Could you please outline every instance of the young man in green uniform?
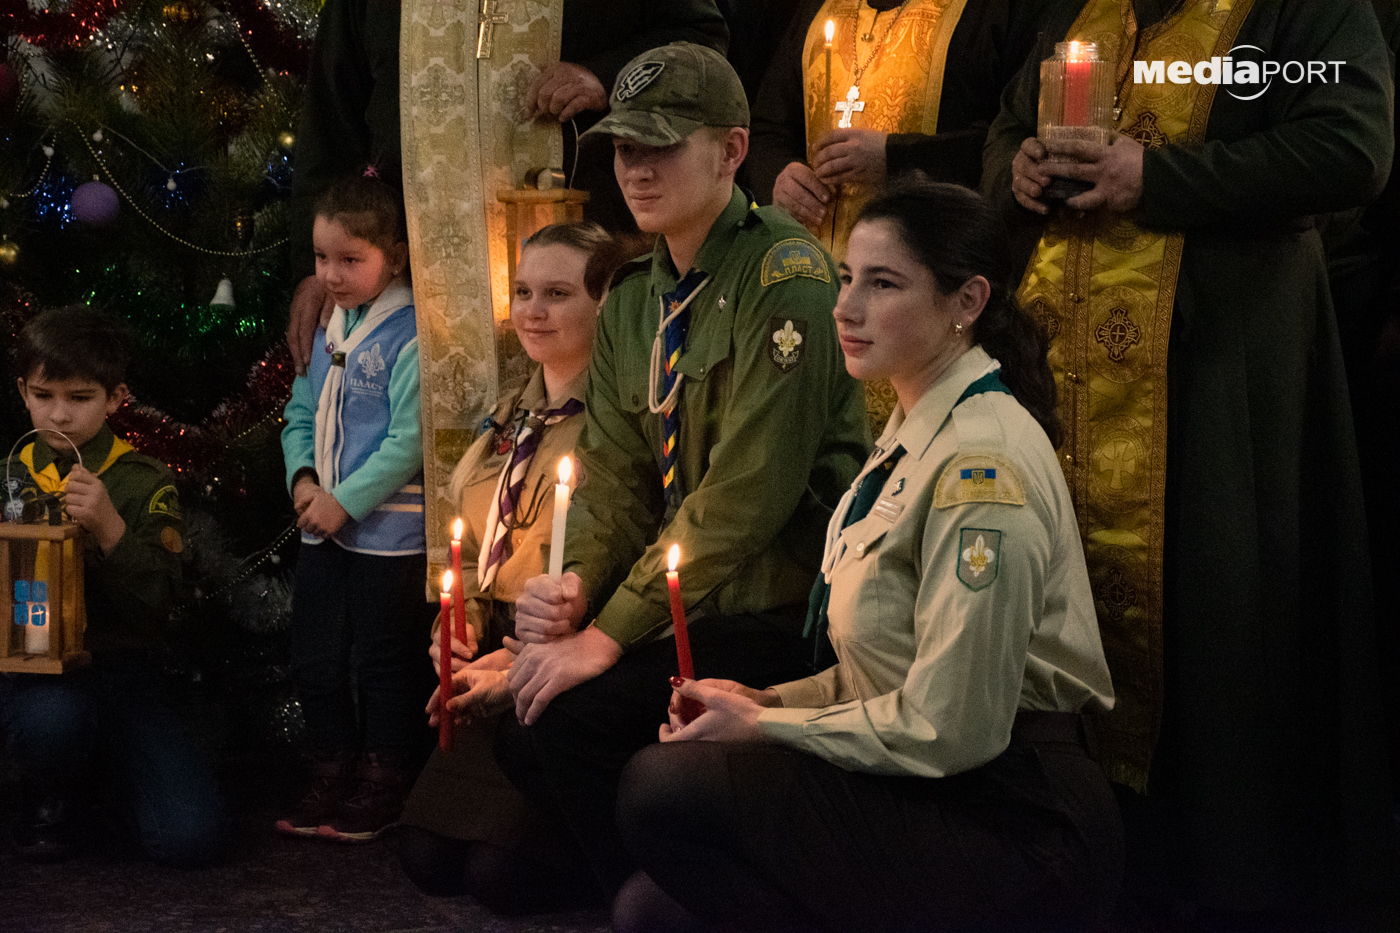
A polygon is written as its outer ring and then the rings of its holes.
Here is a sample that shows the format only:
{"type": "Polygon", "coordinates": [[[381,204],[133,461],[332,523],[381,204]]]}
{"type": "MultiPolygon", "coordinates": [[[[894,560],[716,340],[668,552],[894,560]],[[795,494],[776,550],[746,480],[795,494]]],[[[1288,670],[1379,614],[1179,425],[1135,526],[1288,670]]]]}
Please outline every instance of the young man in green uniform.
{"type": "Polygon", "coordinates": [[[86,531],[84,563],[87,626],[83,645],[93,654],[91,668],[62,674],[0,674],[0,728],[7,756],[21,774],[25,799],[13,829],[20,856],[37,861],[55,861],[72,854],[81,840],[75,809],[95,758],[122,822],[134,828],[138,844],[154,861],[186,867],[206,863],[218,853],[224,829],[222,804],[211,767],[160,697],[153,655],[161,646],[180,576],[181,514],[173,474],[163,463],[139,453],[114,435],[105,421],[128,397],[124,377],[129,345],[125,328],[107,315],[84,307],[46,311],[25,327],[17,343],[18,387],[39,435],[7,463],[3,493],[6,521],[41,518],[46,507],[59,508],[86,531]]]}
{"type": "Polygon", "coordinates": [[[522,644],[509,678],[519,718],[528,728],[506,734],[501,762],[524,789],[559,806],[607,892],[616,889],[631,869],[612,822],[617,775],[632,753],[658,736],[677,665],[665,575],[669,547],[680,545],[679,576],[697,675],[773,683],[804,669],[800,632],[831,509],[860,468],[868,437],[861,391],[844,370],[831,313],[839,287],[829,258],[805,230],[783,214],[757,207],[732,181],[747,152],[748,107],[740,81],[718,52],[679,42],[644,54],[622,69],[611,96],[611,113],[590,132],[612,137],[618,182],[641,230],[659,234],[656,247],[614,288],[600,315],[578,457],[582,480],[570,508],[563,579],[532,579],[517,605],[516,632],[522,644]]]}

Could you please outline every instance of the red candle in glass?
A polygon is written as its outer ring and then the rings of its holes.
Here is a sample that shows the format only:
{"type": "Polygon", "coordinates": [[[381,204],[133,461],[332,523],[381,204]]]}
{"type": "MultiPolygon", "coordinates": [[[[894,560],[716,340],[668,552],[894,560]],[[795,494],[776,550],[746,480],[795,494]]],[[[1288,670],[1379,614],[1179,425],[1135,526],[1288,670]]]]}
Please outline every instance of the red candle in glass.
{"type": "MultiPolygon", "coordinates": [[[[666,575],[678,657],[679,674],[683,679],[694,680],[694,671],[683,604],[680,591],[677,566],[679,562],[680,550],[678,545],[672,545],[668,557],[668,571],[666,575]]],[[[704,706],[694,699],[682,697],[681,702],[681,718],[684,723],[689,723],[704,711],[704,706]]]]}
{"type": "Polygon", "coordinates": [[[1092,80],[1093,62],[1084,57],[1084,51],[1081,43],[1071,40],[1065,65],[1062,126],[1089,126],[1093,87],[1092,80]]]}
{"type": "Polygon", "coordinates": [[[452,639],[453,573],[449,570],[442,575],[440,596],[439,639],[440,658],[439,663],[439,747],[444,751],[450,751],[452,744],[452,732],[453,720],[447,708],[447,701],[452,695],[451,687],[452,669],[452,639]]]}
{"type": "Polygon", "coordinates": [[[465,644],[466,640],[465,602],[463,588],[463,578],[461,558],[461,540],[463,529],[463,522],[459,517],[453,524],[453,538],[450,546],[451,556],[451,571],[453,575],[454,586],[452,593],[454,604],[454,637],[465,644]]]}

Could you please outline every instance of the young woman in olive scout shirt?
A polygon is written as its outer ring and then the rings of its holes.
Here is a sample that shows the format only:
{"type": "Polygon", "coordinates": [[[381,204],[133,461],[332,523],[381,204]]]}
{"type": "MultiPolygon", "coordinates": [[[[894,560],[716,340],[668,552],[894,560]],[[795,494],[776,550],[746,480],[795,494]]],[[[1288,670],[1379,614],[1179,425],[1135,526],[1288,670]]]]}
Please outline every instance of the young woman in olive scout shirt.
{"type": "Polygon", "coordinates": [[[1112,707],[1113,692],[1102,650],[1076,520],[1051,441],[1059,432],[1043,336],[1011,297],[1005,233],[985,202],[967,189],[924,182],[888,192],[867,205],[851,236],[835,317],[847,368],[854,377],[890,379],[900,402],[866,466],[833,516],[810,621],[819,638],[826,621],[838,663],[813,677],[759,691],[728,681],[684,682],[676,694],[700,700],[708,710],[686,726],[673,710],[657,744],[632,758],[618,799],[620,829],[642,867],[616,902],[614,928],[623,931],[722,923],[753,929],[933,929],[967,921],[1088,920],[1109,909],[1121,869],[1121,828],[1109,785],[1089,754],[1078,713],[1112,707]]]}

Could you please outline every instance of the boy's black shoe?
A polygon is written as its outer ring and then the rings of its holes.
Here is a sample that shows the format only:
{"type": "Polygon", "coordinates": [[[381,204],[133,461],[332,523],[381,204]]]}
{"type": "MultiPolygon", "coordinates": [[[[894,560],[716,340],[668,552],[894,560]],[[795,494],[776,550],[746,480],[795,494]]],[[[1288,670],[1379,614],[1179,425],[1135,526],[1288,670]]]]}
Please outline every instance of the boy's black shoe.
{"type": "Polygon", "coordinates": [[[52,863],[66,860],[77,854],[77,846],[69,808],[62,798],[53,795],[37,798],[35,804],[26,806],[13,826],[13,838],[19,857],[29,862],[42,863],[52,863]]]}
{"type": "Polygon", "coordinates": [[[410,775],[399,759],[388,756],[368,753],[361,758],[358,768],[359,786],[328,823],[320,827],[320,836],[338,841],[358,843],[373,841],[397,822],[410,787],[410,775]]]}
{"type": "Polygon", "coordinates": [[[312,756],[307,763],[311,780],[309,788],[292,813],[275,824],[277,830],[291,835],[316,836],[319,829],[331,819],[354,789],[353,758],[347,753],[330,756],[312,756]]]}

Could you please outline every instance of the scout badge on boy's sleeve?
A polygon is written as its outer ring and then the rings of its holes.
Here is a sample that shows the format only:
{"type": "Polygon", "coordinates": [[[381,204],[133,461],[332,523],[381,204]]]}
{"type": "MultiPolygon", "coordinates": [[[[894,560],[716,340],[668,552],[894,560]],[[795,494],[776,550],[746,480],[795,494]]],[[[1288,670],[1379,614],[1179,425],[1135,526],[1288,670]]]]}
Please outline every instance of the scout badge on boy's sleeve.
{"type": "Polygon", "coordinates": [[[997,530],[970,528],[961,528],[958,556],[957,576],[969,589],[977,591],[988,587],[997,577],[1001,547],[1001,532],[997,530]]]}
{"type": "Polygon", "coordinates": [[[781,373],[787,373],[795,369],[803,357],[807,324],[805,320],[778,317],[774,317],[769,320],[770,342],[769,349],[770,359],[781,373]]]}
{"type": "Polygon", "coordinates": [[[763,287],[797,277],[807,277],[827,283],[831,282],[830,268],[820,248],[801,238],[790,238],[781,241],[771,247],[765,255],[761,268],[760,281],[763,287]]]}

